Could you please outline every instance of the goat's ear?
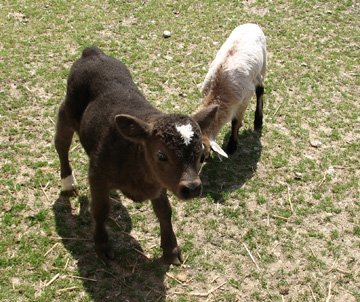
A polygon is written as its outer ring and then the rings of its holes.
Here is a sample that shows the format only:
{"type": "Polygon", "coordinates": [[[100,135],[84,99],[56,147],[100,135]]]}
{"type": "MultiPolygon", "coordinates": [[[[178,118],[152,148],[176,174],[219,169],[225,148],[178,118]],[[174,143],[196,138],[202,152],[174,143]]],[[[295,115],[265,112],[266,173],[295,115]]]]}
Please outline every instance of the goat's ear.
{"type": "Polygon", "coordinates": [[[193,118],[199,125],[202,132],[204,132],[211,124],[214,120],[219,106],[217,105],[212,105],[196,113],[193,117],[193,118]]]}
{"type": "Polygon", "coordinates": [[[138,143],[142,142],[148,138],[151,132],[152,128],[150,124],[135,117],[129,115],[121,114],[115,116],[115,121],[117,128],[121,135],[122,135],[127,139],[138,143]]]}
{"type": "Polygon", "coordinates": [[[211,149],[221,155],[227,158],[228,158],[228,156],[224,150],[214,141],[211,141],[210,144],[211,149]]]}

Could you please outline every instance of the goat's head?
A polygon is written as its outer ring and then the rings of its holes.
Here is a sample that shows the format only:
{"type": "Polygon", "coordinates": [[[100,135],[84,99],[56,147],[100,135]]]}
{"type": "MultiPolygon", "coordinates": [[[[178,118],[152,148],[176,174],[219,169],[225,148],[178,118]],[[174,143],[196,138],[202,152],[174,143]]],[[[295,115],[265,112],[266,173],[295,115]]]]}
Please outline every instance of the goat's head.
{"type": "Polygon", "coordinates": [[[198,173],[204,160],[202,140],[202,133],[212,122],[216,114],[218,106],[211,106],[194,115],[192,118],[179,114],[162,115],[150,123],[144,121],[132,116],[120,114],[115,117],[115,122],[120,133],[127,139],[134,142],[142,144],[145,154],[145,159],[151,169],[151,173],[159,184],[173,192],[180,199],[186,200],[200,196],[202,187],[198,173]]]}

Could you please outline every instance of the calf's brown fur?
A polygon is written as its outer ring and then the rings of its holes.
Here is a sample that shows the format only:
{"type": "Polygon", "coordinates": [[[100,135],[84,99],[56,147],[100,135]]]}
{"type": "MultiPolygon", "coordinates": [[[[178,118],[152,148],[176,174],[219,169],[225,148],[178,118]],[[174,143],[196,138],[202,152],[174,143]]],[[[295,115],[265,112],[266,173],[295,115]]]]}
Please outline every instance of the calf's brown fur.
{"type": "Polygon", "coordinates": [[[88,47],[82,52],[82,57],[73,64],[69,76],[66,96],[59,109],[56,129],[55,144],[61,163],[61,176],[64,190],[72,193],[78,189],[68,158],[69,150],[74,132],[78,133],[81,142],[89,157],[89,168],[88,173],[91,195],[90,209],[94,222],[94,232],[93,237],[97,254],[104,259],[114,257],[109,241],[105,223],[109,215],[110,207],[109,194],[112,189],[119,189],[126,196],[137,202],[150,199],[160,224],[163,259],[169,263],[179,264],[182,258],[171,223],[171,208],[167,195],[167,190],[172,191],[179,199],[188,200],[201,195],[201,183],[198,174],[203,158],[202,138],[201,133],[213,122],[218,106],[212,106],[195,114],[192,118],[179,114],[165,114],[150,105],[134,83],[129,71],[123,63],[105,54],[97,47],[88,47]]]}

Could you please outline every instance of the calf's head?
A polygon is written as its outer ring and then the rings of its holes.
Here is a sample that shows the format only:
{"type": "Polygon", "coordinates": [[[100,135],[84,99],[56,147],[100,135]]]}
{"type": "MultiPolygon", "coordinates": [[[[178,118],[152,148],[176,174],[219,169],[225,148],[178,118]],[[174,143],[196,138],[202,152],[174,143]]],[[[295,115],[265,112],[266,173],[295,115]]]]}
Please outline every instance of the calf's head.
{"type": "Polygon", "coordinates": [[[133,116],[121,114],[115,117],[115,121],[118,130],[122,136],[131,141],[142,144],[145,154],[145,159],[155,180],[162,186],[173,192],[180,199],[186,200],[200,196],[202,186],[198,173],[204,160],[202,140],[202,133],[212,122],[219,106],[215,105],[207,108],[197,113],[191,118],[184,115],[176,114],[162,115],[150,123],[141,120],[133,116]]]}

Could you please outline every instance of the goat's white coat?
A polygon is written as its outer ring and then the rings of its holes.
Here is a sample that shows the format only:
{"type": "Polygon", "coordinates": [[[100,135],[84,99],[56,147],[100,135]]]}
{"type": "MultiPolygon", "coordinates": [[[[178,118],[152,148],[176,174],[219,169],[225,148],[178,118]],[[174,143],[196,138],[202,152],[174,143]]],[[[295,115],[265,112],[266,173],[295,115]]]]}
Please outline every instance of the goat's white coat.
{"type": "Polygon", "coordinates": [[[259,26],[255,24],[244,24],[235,28],[229,37],[221,47],[212,63],[206,76],[202,88],[202,94],[203,102],[200,110],[215,103],[220,105],[217,116],[213,124],[207,132],[211,148],[222,155],[226,154],[214,140],[223,126],[235,118],[240,122],[243,120],[244,114],[251,98],[254,94],[256,86],[264,86],[264,79],[266,71],[266,39],[264,34],[259,26]]]}
{"type": "Polygon", "coordinates": [[[194,134],[192,127],[192,126],[189,122],[189,124],[178,126],[180,125],[176,125],[176,129],[181,135],[184,141],[185,145],[189,145],[191,142],[192,138],[194,134]]]}

